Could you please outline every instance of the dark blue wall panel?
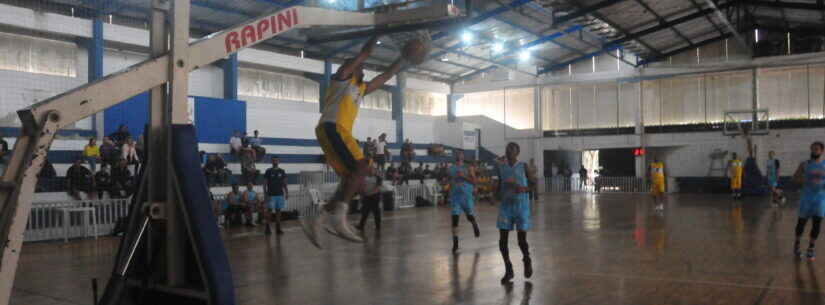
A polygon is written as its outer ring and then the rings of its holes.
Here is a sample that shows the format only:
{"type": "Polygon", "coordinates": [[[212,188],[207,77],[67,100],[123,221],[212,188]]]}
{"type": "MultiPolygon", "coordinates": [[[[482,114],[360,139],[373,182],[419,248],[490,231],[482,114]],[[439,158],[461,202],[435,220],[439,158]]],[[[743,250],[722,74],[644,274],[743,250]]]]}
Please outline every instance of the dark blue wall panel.
{"type": "Polygon", "coordinates": [[[135,139],[143,132],[144,127],[148,121],[148,108],[149,92],[138,95],[105,110],[104,115],[104,134],[108,135],[116,131],[121,124],[125,124],[135,139]]]}
{"type": "MultiPolygon", "coordinates": [[[[245,133],[246,127],[246,103],[241,101],[201,97],[195,97],[195,126],[197,130],[198,141],[202,143],[227,143],[235,129],[245,133]]],[[[125,124],[134,138],[143,133],[144,127],[148,122],[148,107],[149,93],[143,93],[105,110],[104,119],[104,131],[106,135],[114,133],[121,124],[125,124]]]]}
{"type": "Polygon", "coordinates": [[[246,130],[246,103],[241,101],[201,97],[195,97],[195,125],[199,143],[228,143],[230,138],[235,130],[241,131],[243,134],[246,130]]]}

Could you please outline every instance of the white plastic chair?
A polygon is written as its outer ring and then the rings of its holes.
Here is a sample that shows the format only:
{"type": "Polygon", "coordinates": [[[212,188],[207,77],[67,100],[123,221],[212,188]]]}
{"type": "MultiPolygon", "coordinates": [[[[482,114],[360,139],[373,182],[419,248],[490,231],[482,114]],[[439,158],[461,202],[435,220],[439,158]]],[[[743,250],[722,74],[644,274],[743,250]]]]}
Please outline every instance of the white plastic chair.
{"type": "Polygon", "coordinates": [[[322,206],[326,204],[326,201],[322,199],[321,192],[317,189],[311,188],[307,190],[309,194],[313,205],[322,206]]]}
{"type": "Polygon", "coordinates": [[[434,205],[438,205],[442,196],[441,192],[438,189],[438,185],[433,183],[426,183],[424,186],[428,196],[432,201],[434,205]]]}

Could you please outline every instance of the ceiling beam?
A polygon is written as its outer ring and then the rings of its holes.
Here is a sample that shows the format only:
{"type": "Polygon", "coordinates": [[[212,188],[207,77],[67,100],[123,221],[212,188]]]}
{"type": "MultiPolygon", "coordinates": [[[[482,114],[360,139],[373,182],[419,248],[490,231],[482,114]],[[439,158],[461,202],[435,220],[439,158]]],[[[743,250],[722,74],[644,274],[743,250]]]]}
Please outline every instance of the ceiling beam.
{"type": "Polygon", "coordinates": [[[744,1],[743,4],[751,6],[764,7],[783,9],[811,10],[820,11],[825,10],[825,4],[819,1],[816,3],[805,3],[795,2],[775,1],[756,0],[744,1]]]}
{"type": "MultiPolygon", "coordinates": [[[[659,31],[668,29],[676,25],[680,24],[699,18],[703,17],[706,15],[716,12],[716,10],[712,8],[707,8],[700,11],[674,19],[640,31],[631,33],[621,38],[608,42],[608,44],[620,44],[637,39],[646,35],[654,33],[659,31]]],[[[719,9],[723,9],[734,4],[735,1],[730,1],[719,6],[719,9]]]]}
{"type": "MultiPolygon", "coordinates": [[[[709,23],[710,23],[716,28],[720,35],[724,35],[724,30],[717,24],[712,20],[709,14],[704,16],[709,23]]],[[[690,0],[690,1],[697,11],[701,11],[702,9],[701,5],[696,1],[698,0],[690,0]]]]}
{"type": "Polygon", "coordinates": [[[670,51],[664,53],[660,56],[656,56],[651,58],[642,60],[638,65],[645,65],[654,62],[660,61],[683,52],[710,44],[719,41],[727,39],[734,35],[731,33],[726,33],[726,34],[707,39],[697,43],[670,51]]]}
{"type": "Polygon", "coordinates": [[[582,56],[578,57],[550,66],[542,68],[538,71],[539,75],[562,69],[567,67],[578,62],[592,58],[598,56],[603,53],[609,53],[613,51],[621,49],[621,46],[613,45],[607,45],[602,49],[588,53],[582,56]]]}
{"type": "MultiPolygon", "coordinates": [[[[654,10],[645,2],[642,0],[634,0],[635,2],[641,6],[655,17],[659,23],[660,24],[666,23],[666,20],[654,10]]],[[[670,28],[675,34],[681,38],[686,42],[689,44],[693,44],[693,42],[680,31],[675,27],[670,27],[670,28]]]]}
{"type": "Polygon", "coordinates": [[[579,7],[575,12],[559,17],[555,17],[553,21],[553,25],[560,25],[583,16],[594,13],[601,9],[626,1],[627,0],[605,0],[586,7],[579,7]]]}

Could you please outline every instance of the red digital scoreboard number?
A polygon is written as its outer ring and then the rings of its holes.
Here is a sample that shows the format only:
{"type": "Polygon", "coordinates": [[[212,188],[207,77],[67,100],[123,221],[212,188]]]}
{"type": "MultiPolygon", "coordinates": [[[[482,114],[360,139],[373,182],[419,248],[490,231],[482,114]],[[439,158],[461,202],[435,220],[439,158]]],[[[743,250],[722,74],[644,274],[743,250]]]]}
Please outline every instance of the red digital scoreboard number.
{"type": "Polygon", "coordinates": [[[634,156],[641,156],[645,155],[645,149],[641,148],[636,148],[638,149],[634,149],[634,156]]]}

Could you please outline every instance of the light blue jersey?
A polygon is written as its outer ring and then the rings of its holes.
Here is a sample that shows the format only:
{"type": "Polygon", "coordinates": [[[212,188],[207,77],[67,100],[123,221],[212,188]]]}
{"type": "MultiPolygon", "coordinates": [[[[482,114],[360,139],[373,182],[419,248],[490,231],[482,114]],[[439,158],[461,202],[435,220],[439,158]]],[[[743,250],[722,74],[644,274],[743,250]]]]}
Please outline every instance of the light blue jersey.
{"type": "Polygon", "coordinates": [[[459,215],[463,212],[468,215],[474,215],[473,206],[474,208],[473,185],[467,180],[469,177],[469,168],[465,165],[453,165],[447,170],[450,177],[450,201],[453,215],[459,215]],[[463,177],[459,177],[459,173],[462,173],[463,177]]]}
{"type": "Polygon", "coordinates": [[[766,175],[767,181],[769,186],[773,187],[777,187],[778,185],[778,169],[776,165],[776,159],[770,159],[767,161],[766,170],[766,175]]]}
{"type": "Polygon", "coordinates": [[[825,217],[825,179],[825,161],[819,162],[812,160],[808,160],[804,166],[804,182],[800,199],[799,214],[799,218],[818,217],[825,217]]]}
{"type": "Polygon", "coordinates": [[[497,222],[497,227],[502,230],[513,230],[514,228],[520,231],[524,231],[529,230],[531,226],[530,217],[530,202],[528,193],[519,193],[516,188],[519,187],[528,187],[528,180],[525,171],[525,163],[518,162],[511,167],[508,163],[500,164],[499,169],[500,180],[502,184],[501,190],[502,194],[501,196],[502,200],[499,209],[499,214],[497,222]]]}

